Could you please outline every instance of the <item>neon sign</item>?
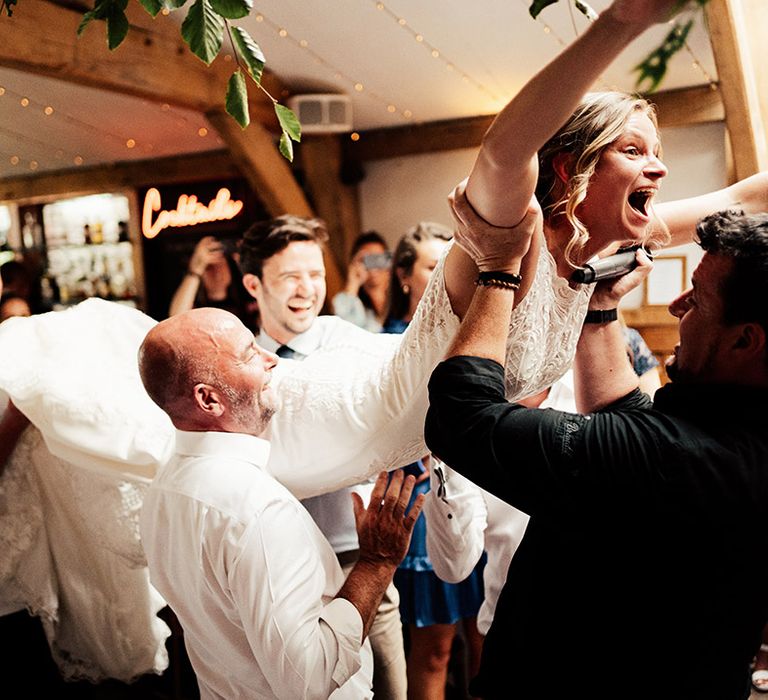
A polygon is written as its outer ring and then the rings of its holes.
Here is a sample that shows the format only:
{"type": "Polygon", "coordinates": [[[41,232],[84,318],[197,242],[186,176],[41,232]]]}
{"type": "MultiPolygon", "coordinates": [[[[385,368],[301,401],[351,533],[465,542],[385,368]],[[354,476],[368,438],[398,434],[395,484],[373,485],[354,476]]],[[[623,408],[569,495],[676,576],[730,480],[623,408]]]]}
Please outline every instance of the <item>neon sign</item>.
{"type": "Polygon", "coordinates": [[[206,205],[198,201],[197,195],[183,195],[179,196],[176,209],[161,211],[153,223],[153,213],[159,211],[161,207],[161,194],[156,188],[152,188],[147,191],[144,202],[142,220],[142,232],[145,237],[150,239],[156,237],[164,228],[193,226],[202,223],[221,220],[229,220],[238,215],[243,208],[243,202],[239,200],[232,200],[230,191],[226,188],[221,188],[214,199],[206,205]]]}

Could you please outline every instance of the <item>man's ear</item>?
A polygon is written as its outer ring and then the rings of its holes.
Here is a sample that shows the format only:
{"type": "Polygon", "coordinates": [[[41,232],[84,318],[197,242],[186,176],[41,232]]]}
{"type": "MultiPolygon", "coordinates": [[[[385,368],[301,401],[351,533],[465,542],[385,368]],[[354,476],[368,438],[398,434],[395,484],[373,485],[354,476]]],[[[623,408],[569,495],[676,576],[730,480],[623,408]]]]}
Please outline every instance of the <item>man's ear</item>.
{"type": "Polygon", "coordinates": [[[570,174],[573,157],[571,153],[565,152],[560,152],[555,155],[552,160],[552,167],[558,179],[564,184],[566,184],[570,178],[570,174]]]}
{"type": "Polygon", "coordinates": [[[744,353],[747,359],[753,358],[753,361],[760,362],[766,357],[766,333],[761,324],[754,322],[739,324],[739,332],[735,339],[733,346],[734,350],[744,353]]]}
{"type": "Polygon", "coordinates": [[[207,416],[219,418],[225,413],[225,405],[219,392],[216,388],[210,385],[202,383],[197,383],[194,388],[194,396],[195,402],[200,410],[207,416]]]}
{"type": "Polygon", "coordinates": [[[257,291],[261,289],[261,280],[255,274],[247,273],[243,276],[242,281],[245,288],[248,292],[251,297],[256,298],[257,291]]]}

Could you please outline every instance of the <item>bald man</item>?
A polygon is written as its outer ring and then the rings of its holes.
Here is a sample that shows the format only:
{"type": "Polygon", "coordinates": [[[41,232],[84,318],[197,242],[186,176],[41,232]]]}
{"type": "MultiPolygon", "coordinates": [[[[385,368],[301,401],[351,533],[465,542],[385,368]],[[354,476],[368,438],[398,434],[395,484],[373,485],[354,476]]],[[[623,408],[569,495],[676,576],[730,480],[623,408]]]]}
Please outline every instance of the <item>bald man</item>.
{"type": "Polygon", "coordinates": [[[185,634],[187,650],[199,682],[202,698],[331,698],[335,700],[371,698],[372,665],[367,633],[383,594],[406,550],[422,501],[405,513],[414,481],[397,473],[388,488],[385,474],[379,476],[367,511],[358,495],[354,503],[362,556],[346,580],[330,545],[297,499],[264,471],[270,445],[262,436],[277,406],[269,381],[278,357],[258,347],[253,336],[235,316],[219,309],[201,308],[171,318],[150,329],[139,351],[139,371],[148,394],[170,417],[176,429],[176,454],[159,472],[145,497],[141,517],[141,535],[152,581],[179,618],[185,634]]]}

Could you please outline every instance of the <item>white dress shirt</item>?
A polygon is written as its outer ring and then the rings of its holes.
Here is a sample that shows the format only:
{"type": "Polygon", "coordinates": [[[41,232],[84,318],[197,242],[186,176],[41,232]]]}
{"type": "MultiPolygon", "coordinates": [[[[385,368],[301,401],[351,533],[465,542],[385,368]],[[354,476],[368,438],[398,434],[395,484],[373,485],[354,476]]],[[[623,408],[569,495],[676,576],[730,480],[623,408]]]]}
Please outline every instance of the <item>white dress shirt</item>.
{"type": "Polygon", "coordinates": [[[269,454],[269,442],[244,434],[176,431],[176,454],[160,471],[146,494],[141,515],[141,534],[153,583],[176,613],[184,629],[186,646],[204,698],[281,700],[305,698],[355,700],[372,697],[370,686],[372,666],[368,642],[361,645],[363,622],[356,608],[347,600],[333,598],[345,581],[333,551],[301,504],[263,469],[269,454]]]}

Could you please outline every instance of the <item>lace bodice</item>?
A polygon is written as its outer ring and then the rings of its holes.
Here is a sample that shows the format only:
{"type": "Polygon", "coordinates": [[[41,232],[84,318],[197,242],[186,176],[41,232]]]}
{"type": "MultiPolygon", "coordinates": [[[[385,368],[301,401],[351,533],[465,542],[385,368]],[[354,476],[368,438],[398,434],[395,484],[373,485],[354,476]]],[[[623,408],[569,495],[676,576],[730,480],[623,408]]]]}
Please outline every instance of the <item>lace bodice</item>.
{"type": "Polygon", "coordinates": [[[428,452],[423,439],[423,426],[428,404],[427,386],[432,370],[442,359],[459,325],[446,294],[442,275],[433,275],[414,317],[403,335],[372,334],[335,318],[321,318],[317,321],[337,325],[333,331],[325,335],[322,348],[301,362],[281,362],[273,374],[273,385],[281,403],[271,425],[272,451],[267,469],[301,499],[361,482],[380,471],[414,462],[428,452]]]}
{"type": "Polygon", "coordinates": [[[507,346],[505,374],[505,394],[510,401],[533,395],[550,386],[565,374],[572,364],[593,285],[582,285],[573,290],[566,280],[557,275],[556,263],[546,246],[542,246],[537,265],[536,280],[526,296],[514,310],[511,318],[507,346]]]}

